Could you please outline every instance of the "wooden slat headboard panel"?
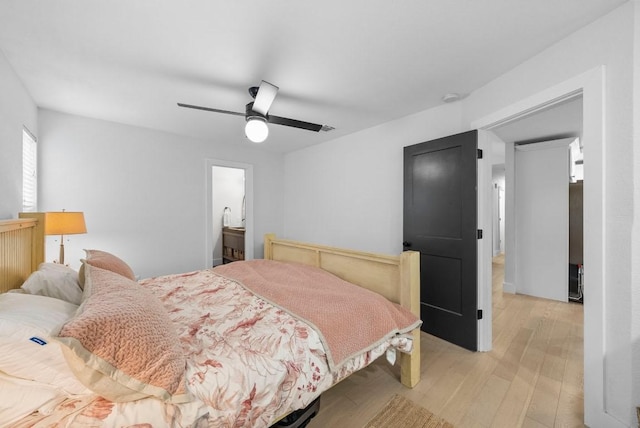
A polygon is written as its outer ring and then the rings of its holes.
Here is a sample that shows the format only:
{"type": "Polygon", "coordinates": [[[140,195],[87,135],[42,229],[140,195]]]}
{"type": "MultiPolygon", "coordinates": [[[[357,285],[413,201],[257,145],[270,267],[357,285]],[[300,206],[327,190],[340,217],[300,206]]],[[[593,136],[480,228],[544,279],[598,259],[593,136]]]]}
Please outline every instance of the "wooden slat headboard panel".
{"type": "Polygon", "coordinates": [[[20,287],[29,275],[36,270],[39,264],[44,261],[44,213],[20,213],[20,219],[6,220],[0,220],[0,293],[20,287]]]}
{"type": "Polygon", "coordinates": [[[288,240],[278,239],[272,234],[267,234],[265,238],[265,259],[294,262],[320,267],[347,281],[379,293],[389,300],[400,304],[419,316],[419,253],[411,251],[405,252],[397,256],[384,255],[337,248],[288,240]]]}

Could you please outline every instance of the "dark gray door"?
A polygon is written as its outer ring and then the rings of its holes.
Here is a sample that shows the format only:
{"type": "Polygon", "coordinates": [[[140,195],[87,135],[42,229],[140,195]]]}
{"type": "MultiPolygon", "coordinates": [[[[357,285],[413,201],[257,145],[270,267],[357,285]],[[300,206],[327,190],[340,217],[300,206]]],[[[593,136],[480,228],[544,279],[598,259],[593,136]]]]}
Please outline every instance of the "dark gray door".
{"type": "Polygon", "coordinates": [[[404,149],[404,248],[421,252],[421,315],[423,331],[468,349],[477,351],[477,233],[477,132],[475,130],[410,146],[404,149]]]}

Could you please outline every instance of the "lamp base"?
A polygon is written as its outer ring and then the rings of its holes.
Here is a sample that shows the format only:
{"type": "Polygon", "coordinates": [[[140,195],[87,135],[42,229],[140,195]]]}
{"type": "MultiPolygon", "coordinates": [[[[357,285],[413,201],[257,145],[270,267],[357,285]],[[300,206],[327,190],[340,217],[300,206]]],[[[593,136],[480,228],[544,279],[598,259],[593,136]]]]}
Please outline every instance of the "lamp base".
{"type": "Polygon", "coordinates": [[[59,259],[59,264],[65,265],[64,264],[64,247],[63,240],[63,236],[62,234],[60,240],[59,259]]]}

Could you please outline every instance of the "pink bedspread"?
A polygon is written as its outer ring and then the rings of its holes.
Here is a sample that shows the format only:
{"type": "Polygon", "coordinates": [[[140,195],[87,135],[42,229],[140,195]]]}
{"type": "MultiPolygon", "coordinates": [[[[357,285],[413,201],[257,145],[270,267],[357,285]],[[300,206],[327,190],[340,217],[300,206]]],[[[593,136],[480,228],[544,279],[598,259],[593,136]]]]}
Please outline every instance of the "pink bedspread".
{"type": "Polygon", "coordinates": [[[389,301],[380,295],[345,281],[321,269],[304,265],[267,260],[252,260],[239,263],[232,263],[216,267],[215,272],[237,281],[257,295],[286,310],[315,327],[324,343],[330,369],[334,370],[350,358],[372,348],[388,339],[391,335],[410,331],[420,326],[422,322],[409,311],[402,307],[389,301]]]}

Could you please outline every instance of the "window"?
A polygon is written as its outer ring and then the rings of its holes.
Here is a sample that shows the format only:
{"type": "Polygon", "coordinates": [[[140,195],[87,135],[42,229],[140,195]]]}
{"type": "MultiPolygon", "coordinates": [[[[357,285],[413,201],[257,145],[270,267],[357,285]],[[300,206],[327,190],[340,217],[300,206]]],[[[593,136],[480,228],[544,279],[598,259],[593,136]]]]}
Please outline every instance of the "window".
{"type": "Polygon", "coordinates": [[[23,206],[22,208],[24,212],[33,212],[37,210],[37,147],[36,138],[25,128],[23,131],[23,206]]]}

